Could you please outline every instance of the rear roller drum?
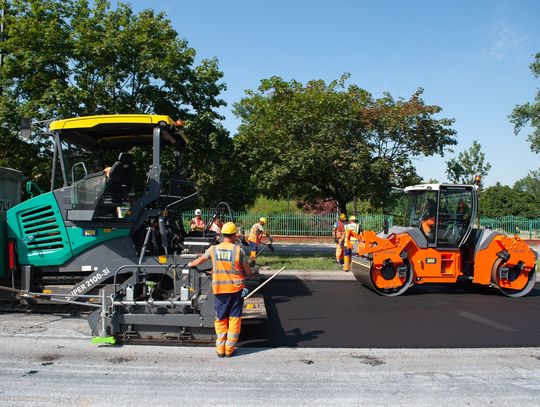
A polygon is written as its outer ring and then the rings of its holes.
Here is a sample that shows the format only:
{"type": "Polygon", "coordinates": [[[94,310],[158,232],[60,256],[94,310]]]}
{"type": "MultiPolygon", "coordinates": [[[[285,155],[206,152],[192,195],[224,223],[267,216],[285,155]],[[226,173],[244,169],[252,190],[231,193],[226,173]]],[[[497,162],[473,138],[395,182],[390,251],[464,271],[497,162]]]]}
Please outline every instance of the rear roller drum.
{"type": "Polygon", "coordinates": [[[385,260],[380,267],[375,267],[370,259],[361,256],[359,257],[354,257],[352,261],[352,271],[356,279],[379,294],[385,296],[393,297],[403,294],[412,284],[412,273],[408,261],[401,265],[397,266],[389,260],[385,260]]]}
{"type": "Polygon", "coordinates": [[[521,262],[517,265],[513,267],[509,267],[505,266],[504,260],[500,257],[494,264],[492,268],[492,273],[491,282],[506,296],[514,298],[518,298],[527,295],[534,287],[536,280],[536,270],[534,268],[528,272],[524,270],[521,262]]]}

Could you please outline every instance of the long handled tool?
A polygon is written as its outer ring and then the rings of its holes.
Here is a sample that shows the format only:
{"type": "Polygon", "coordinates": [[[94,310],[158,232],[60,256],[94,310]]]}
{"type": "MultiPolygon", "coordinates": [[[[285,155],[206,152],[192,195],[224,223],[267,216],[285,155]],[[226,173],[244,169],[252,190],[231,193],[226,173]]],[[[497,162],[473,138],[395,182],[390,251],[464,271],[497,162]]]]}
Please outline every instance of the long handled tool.
{"type": "Polygon", "coordinates": [[[286,268],[284,267],[283,267],[275,273],[269,278],[261,284],[245,297],[244,296],[244,300],[248,299],[250,297],[259,290],[270,281],[279,274],[286,268]]]}

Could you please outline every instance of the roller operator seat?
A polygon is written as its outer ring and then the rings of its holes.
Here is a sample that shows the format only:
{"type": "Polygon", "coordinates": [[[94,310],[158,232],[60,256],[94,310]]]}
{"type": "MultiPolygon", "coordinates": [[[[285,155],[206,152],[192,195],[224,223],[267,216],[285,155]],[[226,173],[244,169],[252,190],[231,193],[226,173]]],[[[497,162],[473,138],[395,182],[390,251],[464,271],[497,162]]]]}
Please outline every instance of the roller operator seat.
{"type": "Polygon", "coordinates": [[[133,157],[128,153],[120,153],[116,162],[114,163],[109,172],[109,177],[103,198],[103,202],[107,204],[121,205],[124,198],[127,194],[130,188],[132,181],[134,165],[133,164],[133,157]]]}

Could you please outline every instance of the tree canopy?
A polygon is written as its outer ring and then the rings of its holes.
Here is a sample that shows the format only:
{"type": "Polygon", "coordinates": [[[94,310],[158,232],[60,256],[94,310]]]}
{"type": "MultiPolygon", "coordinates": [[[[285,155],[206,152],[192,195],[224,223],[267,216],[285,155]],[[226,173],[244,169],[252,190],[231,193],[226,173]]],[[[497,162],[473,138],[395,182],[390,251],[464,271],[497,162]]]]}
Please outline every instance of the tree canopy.
{"type": "MultiPolygon", "coordinates": [[[[517,105],[510,116],[510,120],[515,125],[514,130],[517,135],[524,127],[530,126],[531,132],[528,136],[532,152],[540,153],[540,90],[538,90],[535,98],[535,102],[532,103],[528,102],[521,105],[517,105]]],[[[540,53],[536,53],[535,60],[530,66],[531,71],[536,78],[540,78],[540,53]]]]}
{"type": "Polygon", "coordinates": [[[485,155],[481,150],[481,145],[475,140],[470,148],[458,154],[458,158],[453,158],[447,161],[447,168],[446,172],[450,181],[455,183],[472,184],[475,180],[475,176],[480,176],[482,180],[487,176],[491,168],[491,164],[485,161],[485,155]]]}
{"type": "Polygon", "coordinates": [[[367,91],[355,85],[346,85],[348,74],[337,80],[327,83],[316,79],[303,84],[295,80],[286,81],[279,77],[262,80],[258,91],[248,91],[243,99],[234,105],[234,112],[242,120],[234,140],[236,149],[257,191],[275,197],[283,197],[289,193],[299,199],[313,202],[319,200],[334,199],[342,210],[352,198],[368,199],[380,206],[392,187],[419,182],[412,160],[417,157],[444,154],[446,147],[455,144],[455,132],[451,127],[453,119],[435,118],[442,110],[439,106],[424,104],[421,88],[408,99],[395,99],[387,92],[380,98],[375,98],[367,91]]]}
{"type": "Polygon", "coordinates": [[[513,216],[527,218],[536,218],[540,217],[540,208],[538,198],[531,194],[526,192],[522,192],[508,186],[497,183],[496,185],[485,189],[480,196],[480,215],[484,217],[494,218],[506,216],[513,216]]]}
{"type": "Polygon", "coordinates": [[[107,0],[13,0],[6,5],[4,24],[4,40],[1,44],[1,51],[4,57],[0,73],[2,92],[0,96],[0,117],[5,125],[0,132],[0,165],[21,169],[41,182],[48,177],[49,148],[46,141],[38,139],[28,144],[18,138],[20,118],[26,116],[41,120],[99,114],[132,113],[151,113],[168,115],[186,122],[186,133],[190,141],[184,162],[191,170],[186,174],[193,180],[207,186],[205,196],[210,200],[230,189],[222,187],[231,182],[223,168],[227,163],[223,151],[232,153],[232,142],[222,124],[218,109],[226,103],[218,96],[226,88],[216,59],[202,59],[199,63],[195,62],[196,51],[173,29],[165,14],[148,9],[135,14],[130,5],[121,3],[112,10],[107,0]],[[15,151],[11,146],[20,146],[15,151]]]}

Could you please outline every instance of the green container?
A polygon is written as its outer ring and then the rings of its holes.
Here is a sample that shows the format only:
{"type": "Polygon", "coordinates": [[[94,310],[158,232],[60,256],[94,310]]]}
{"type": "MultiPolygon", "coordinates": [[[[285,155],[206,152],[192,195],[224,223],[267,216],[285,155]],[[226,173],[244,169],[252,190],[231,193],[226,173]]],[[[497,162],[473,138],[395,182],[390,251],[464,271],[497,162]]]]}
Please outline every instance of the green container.
{"type": "Polygon", "coordinates": [[[7,259],[8,255],[7,250],[7,231],[6,218],[7,210],[20,203],[21,199],[21,183],[24,175],[19,171],[8,168],[0,167],[0,278],[5,277],[7,272],[7,259]]]}

